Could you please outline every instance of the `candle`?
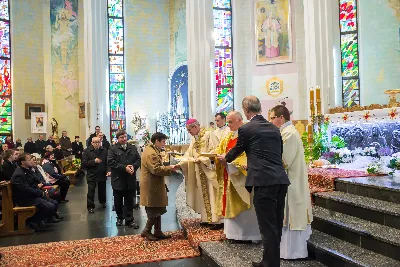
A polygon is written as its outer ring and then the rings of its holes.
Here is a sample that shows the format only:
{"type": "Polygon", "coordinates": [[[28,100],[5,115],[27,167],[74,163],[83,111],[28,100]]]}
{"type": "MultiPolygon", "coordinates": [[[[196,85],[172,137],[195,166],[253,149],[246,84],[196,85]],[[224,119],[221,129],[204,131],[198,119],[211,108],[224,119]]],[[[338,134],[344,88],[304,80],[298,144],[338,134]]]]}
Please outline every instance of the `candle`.
{"type": "Polygon", "coordinates": [[[314,116],[315,107],[314,104],[314,91],[312,87],[310,90],[310,104],[311,116],[314,116]]]}
{"type": "Polygon", "coordinates": [[[316,99],[318,103],[320,99],[321,101],[320,91],[320,87],[318,87],[320,86],[316,87],[316,99]]]}
{"type": "Polygon", "coordinates": [[[308,137],[310,139],[312,139],[312,135],[313,131],[311,123],[310,124],[309,123],[307,127],[308,137]]]}

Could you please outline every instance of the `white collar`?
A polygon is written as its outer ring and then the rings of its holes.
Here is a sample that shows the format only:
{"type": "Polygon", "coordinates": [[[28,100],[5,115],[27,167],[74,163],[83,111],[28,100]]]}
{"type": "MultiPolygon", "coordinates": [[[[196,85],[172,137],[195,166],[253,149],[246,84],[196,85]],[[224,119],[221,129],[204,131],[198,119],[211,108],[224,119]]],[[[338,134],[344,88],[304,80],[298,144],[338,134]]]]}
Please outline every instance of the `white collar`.
{"type": "Polygon", "coordinates": [[[281,124],[280,131],[281,131],[285,128],[290,125],[292,125],[292,122],[290,121],[285,122],[282,126],[281,124]]]}
{"type": "Polygon", "coordinates": [[[233,133],[231,139],[236,139],[238,136],[238,130],[236,131],[231,132],[233,133]]]}
{"type": "Polygon", "coordinates": [[[225,125],[221,127],[218,127],[218,129],[223,130],[227,127],[225,123],[225,125]]]}

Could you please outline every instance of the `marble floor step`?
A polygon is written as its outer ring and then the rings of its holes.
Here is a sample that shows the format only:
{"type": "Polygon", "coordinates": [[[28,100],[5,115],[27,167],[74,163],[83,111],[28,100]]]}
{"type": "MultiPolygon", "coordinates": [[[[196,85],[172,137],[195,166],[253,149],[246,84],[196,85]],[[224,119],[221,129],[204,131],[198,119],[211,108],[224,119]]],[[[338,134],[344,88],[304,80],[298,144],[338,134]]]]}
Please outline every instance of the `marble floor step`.
{"type": "Polygon", "coordinates": [[[400,229],[400,204],[380,200],[346,193],[338,191],[315,193],[314,196],[316,206],[319,206],[331,210],[356,217],[376,223],[388,226],[393,228],[400,229]]]}
{"type": "Polygon", "coordinates": [[[309,254],[318,261],[330,267],[362,267],[366,266],[371,267],[391,267],[400,266],[400,262],[393,259],[357,246],[321,232],[314,229],[313,233],[308,241],[308,246],[309,254]]]}
{"type": "MultiPolygon", "coordinates": [[[[203,258],[209,266],[214,267],[252,267],[252,261],[261,261],[263,250],[261,244],[232,244],[226,241],[214,241],[212,242],[206,242],[200,243],[201,254],[203,258]]],[[[322,267],[327,266],[317,261],[309,259],[311,260],[297,260],[293,261],[285,260],[281,260],[280,265],[282,267],[322,267]]]]}
{"type": "Polygon", "coordinates": [[[333,211],[320,207],[315,207],[313,210],[314,219],[312,223],[312,228],[358,246],[375,252],[400,261],[400,230],[375,223],[344,214],[333,211]]]}
{"type": "Polygon", "coordinates": [[[377,199],[381,200],[395,203],[400,204],[400,182],[395,177],[389,176],[373,176],[371,177],[363,177],[345,178],[335,179],[335,185],[336,191],[340,191],[343,192],[377,199]]]}

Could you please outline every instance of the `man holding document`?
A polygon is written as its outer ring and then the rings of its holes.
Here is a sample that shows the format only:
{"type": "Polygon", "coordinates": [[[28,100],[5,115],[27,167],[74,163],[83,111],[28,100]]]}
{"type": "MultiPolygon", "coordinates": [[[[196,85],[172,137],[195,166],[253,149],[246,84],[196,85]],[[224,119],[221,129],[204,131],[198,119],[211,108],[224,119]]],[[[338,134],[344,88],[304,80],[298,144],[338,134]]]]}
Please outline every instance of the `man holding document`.
{"type": "Polygon", "coordinates": [[[203,128],[196,119],[189,119],[186,124],[187,131],[189,132],[192,137],[191,143],[185,154],[181,159],[179,164],[185,176],[186,195],[187,203],[194,211],[201,214],[201,218],[202,224],[208,225],[212,224],[212,230],[222,226],[218,225],[221,223],[220,218],[217,214],[216,206],[216,202],[218,187],[218,182],[216,177],[215,166],[213,163],[213,154],[218,144],[218,140],[214,133],[203,128]]]}

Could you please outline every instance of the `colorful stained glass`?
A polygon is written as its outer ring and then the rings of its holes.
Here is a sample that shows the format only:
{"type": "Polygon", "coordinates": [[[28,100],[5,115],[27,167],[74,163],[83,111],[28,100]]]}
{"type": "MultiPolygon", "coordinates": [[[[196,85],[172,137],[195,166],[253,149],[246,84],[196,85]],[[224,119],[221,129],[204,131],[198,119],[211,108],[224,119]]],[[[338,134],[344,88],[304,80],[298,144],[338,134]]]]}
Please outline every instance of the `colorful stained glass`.
{"type": "Polygon", "coordinates": [[[11,99],[7,97],[0,97],[0,107],[11,107],[11,99]]]}
{"type": "Polygon", "coordinates": [[[341,32],[357,31],[357,9],[356,0],[340,0],[340,26],[341,32]]]}
{"type": "Polygon", "coordinates": [[[123,0],[108,0],[108,15],[112,17],[123,17],[123,0]]]}
{"type": "Polygon", "coordinates": [[[124,73],[124,65],[110,65],[110,73],[124,73]]]}
{"type": "Polygon", "coordinates": [[[0,21],[0,57],[4,57],[9,58],[10,56],[10,26],[8,21],[0,21]]]}
{"type": "Polygon", "coordinates": [[[6,60],[0,59],[0,96],[10,96],[11,94],[11,87],[10,68],[10,60],[6,60]]]}
{"type": "Polygon", "coordinates": [[[213,0],[213,7],[216,8],[225,8],[230,9],[231,7],[231,1],[229,0],[213,0]]]}
{"type": "Polygon", "coordinates": [[[109,53],[112,54],[123,54],[124,50],[124,33],[123,20],[121,19],[117,19],[109,18],[109,53]]]}
{"type": "Polygon", "coordinates": [[[1,144],[5,143],[6,139],[7,136],[0,136],[0,143],[3,143],[1,144]]]}
{"type": "Polygon", "coordinates": [[[109,56],[109,64],[118,64],[122,65],[124,64],[124,60],[123,56],[109,56]]]}
{"type": "Polygon", "coordinates": [[[214,26],[215,42],[215,46],[226,46],[231,47],[232,45],[232,22],[231,11],[225,10],[218,10],[214,9],[214,26]]]}
{"type": "Polygon", "coordinates": [[[222,49],[216,48],[215,51],[215,71],[216,85],[219,86],[223,86],[228,85],[233,86],[233,69],[232,54],[232,50],[230,49],[222,49]]]}
{"type": "Polygon", "coordinates": [[[108,50],[109,54],[109,69],[110,113],[110,127],[111,139],[115,140],[115,132],[119,129],[124,129],[126,126],[125,101],[125,90],[124,45],[124,31],[123,8],[123,0],[108,0],[108,19],[109,41],[109,46],[108,50]]]}
{"type": "Polygon", "coordinates": [[[12,114],[10,105],[9,107],[0,107],[0,116],[11,116],[12,114]]]}
{"type": "Polygon", "coordinates": [[[12,132],[12,117],[10,116],[0,116],[0,134],[11,134],[12,132]]]}
{"type": "Polygon", "coordinates": [[[340,0],[339,8],[340,14],[339,18],[341,35],[341,68],[342,78],[343,106],[348,107],[355,105],[360,104],[359,70],[358,36],[357,21],[357,0],[340,0]]]}
{"type": "Polygon", "coordinates": [[[111,93],[110,96],[111,117],[111,120],[125,120],[125,94],[123,93],[111,93]]]}
{"type": "Polygon", "coordinates": [[[7,0],[0,0],[0,19],[9,20],[9,11],[8,9],[9,5],[9,1],[7,0]]]}
{"type": "Polygon", "coordinates": [[[341,36],[341,41],[342,63],[342,76],[345,77],[351,77],[358,76],[358,51],[357,34],[347,34],[341,36]]]}

